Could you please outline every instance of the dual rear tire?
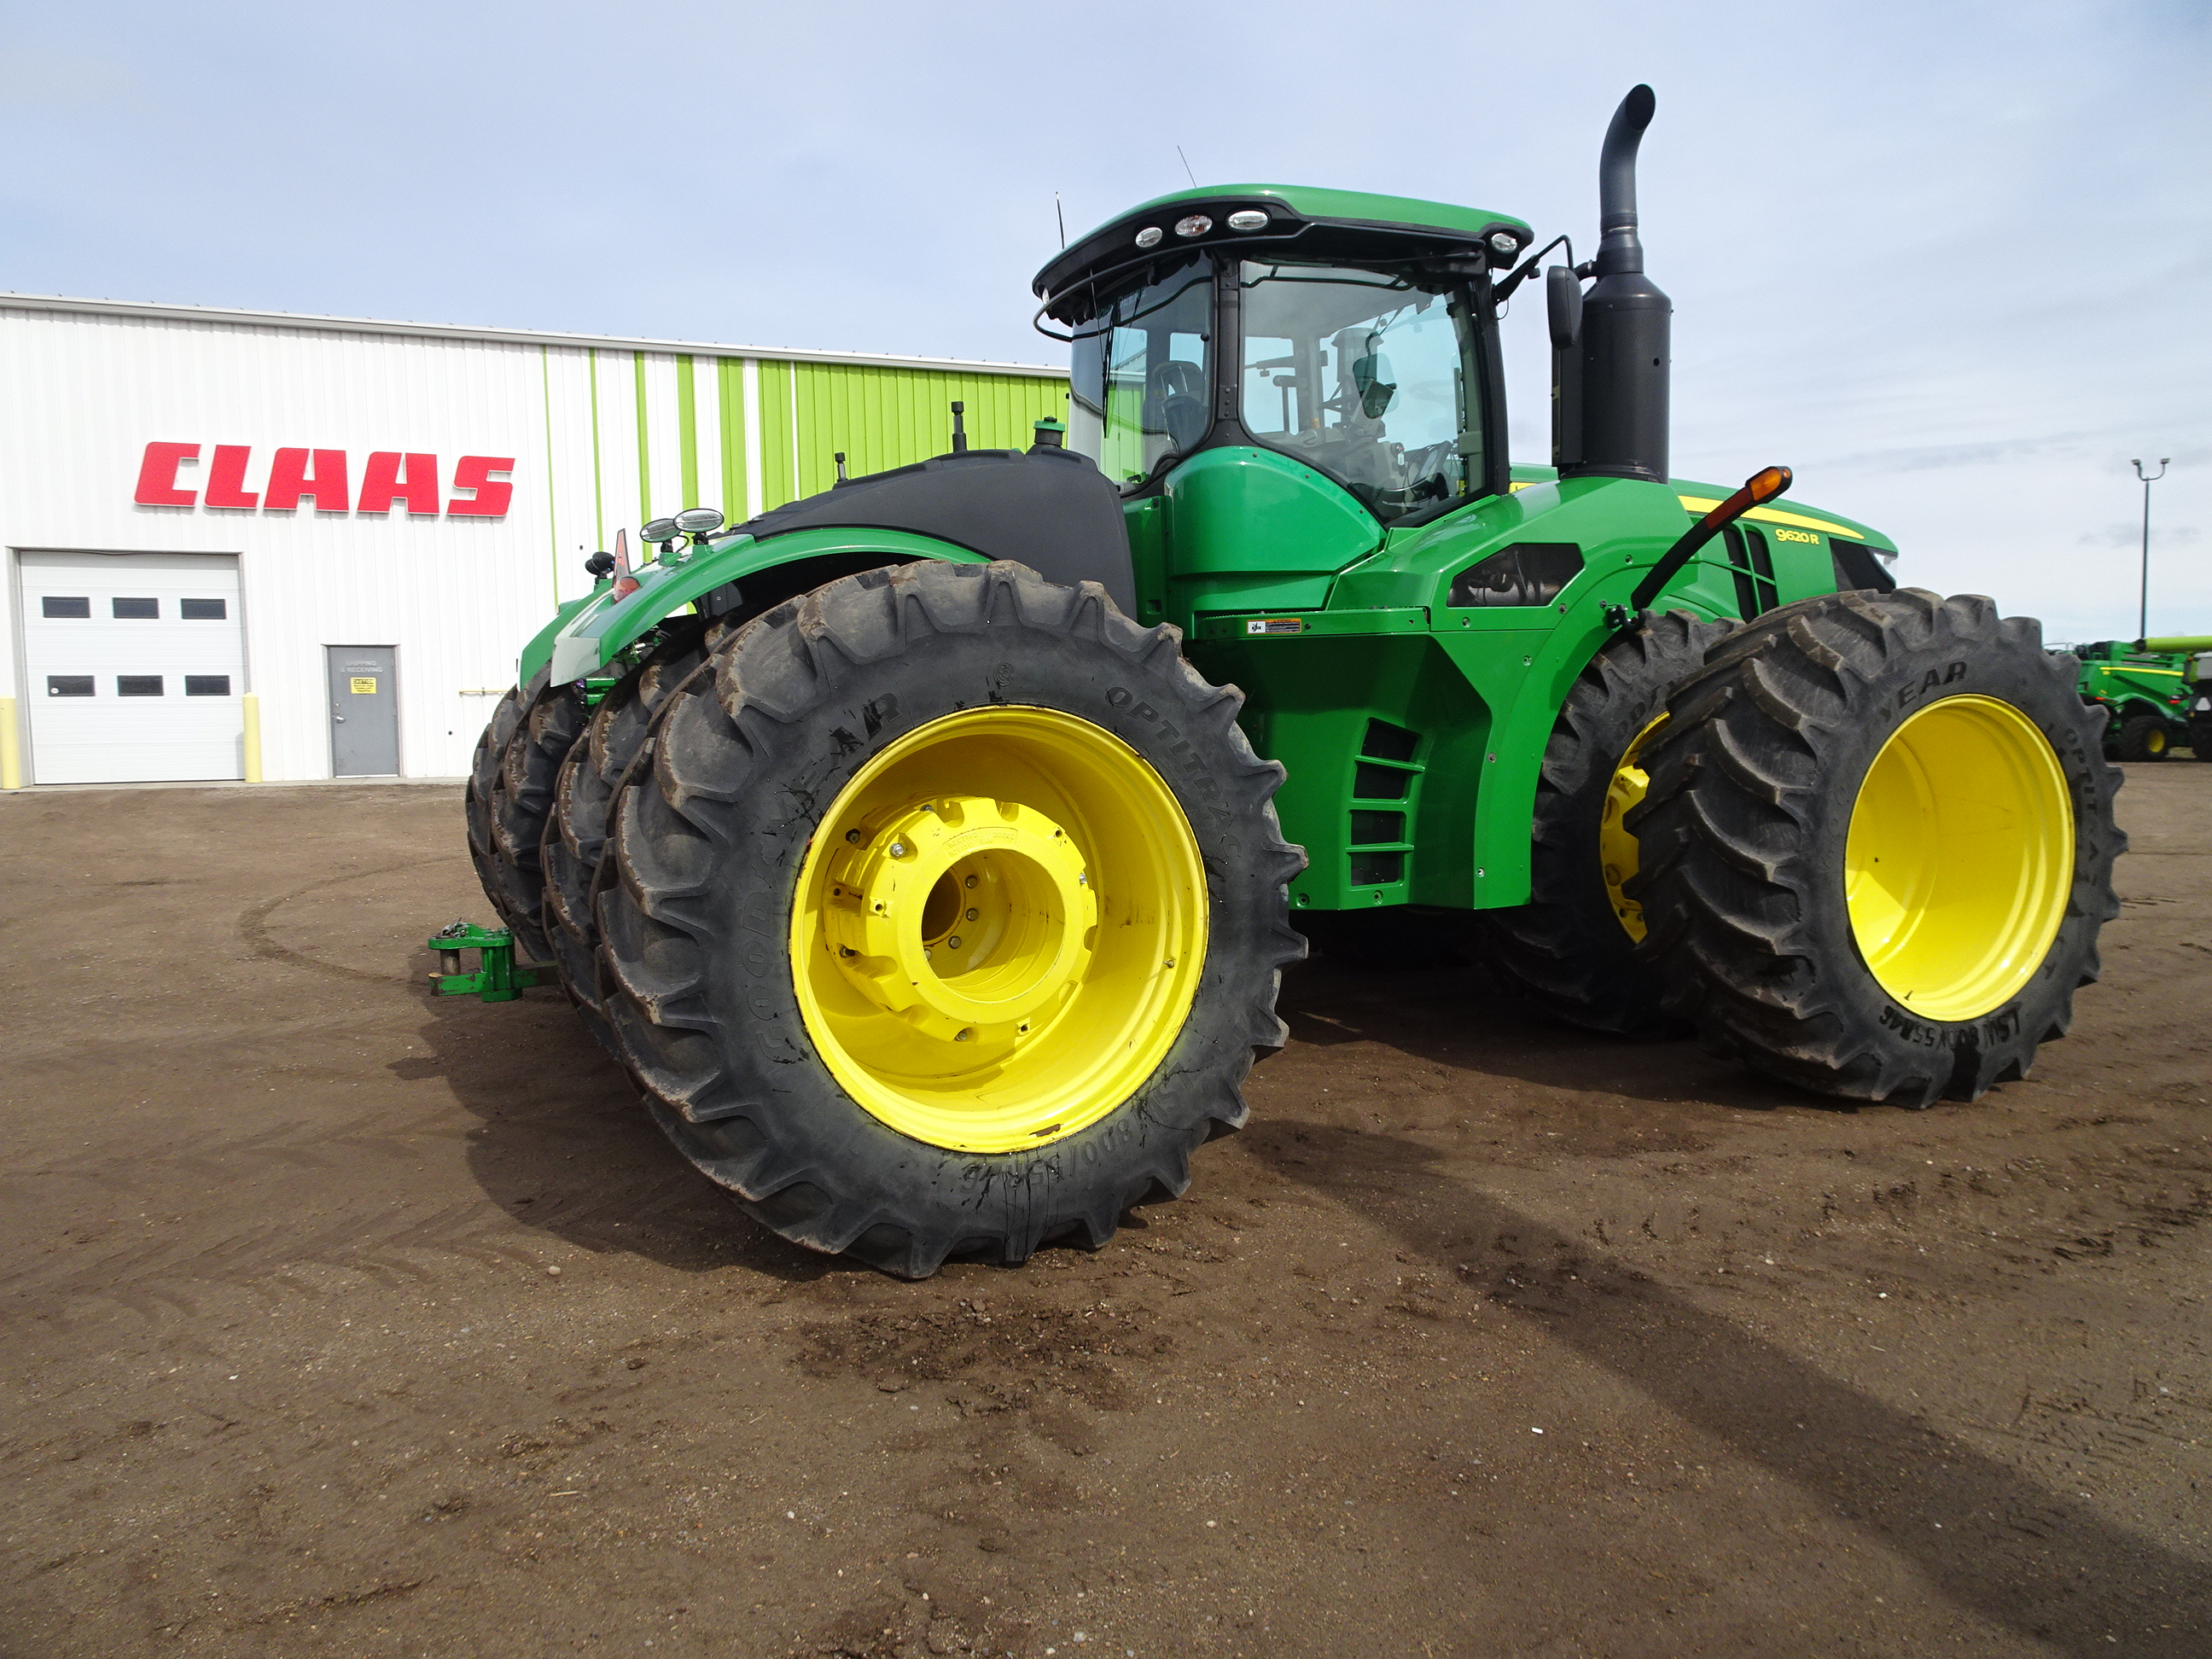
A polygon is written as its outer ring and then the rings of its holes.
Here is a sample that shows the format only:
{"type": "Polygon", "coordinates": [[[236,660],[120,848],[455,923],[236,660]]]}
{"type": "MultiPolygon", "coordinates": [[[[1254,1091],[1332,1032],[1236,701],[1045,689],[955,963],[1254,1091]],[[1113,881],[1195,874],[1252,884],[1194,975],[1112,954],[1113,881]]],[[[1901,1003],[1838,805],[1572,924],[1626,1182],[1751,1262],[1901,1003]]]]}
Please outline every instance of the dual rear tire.
{"type": "Polygon", "coordinates": [[[1534,814],[1531,902],[1484,919],[1492,964],[1553,1016],[1595,1030],[1650,1038],[1694,1029],[1709,1046],[1788,1084],[1832,1097],[1924,1106],[2027,1075],[2039,1045],[2068,1029],[2073,991],[2098,975],[2098,929],[2118,911],[2111,866],[2126,843],[2112,817],[2119,775],[2100,755],[2100,714],[2082,706],[2031,621],[2000,618],[1988,599],[1908,591],[1832,594],[1779,608],[1747,624],[1700,622],[1680,612],[1650,618],[1601,650],[1569,693],[1547,747],[1534,814]]]}
{"type": "MultiPolygon", "coordinates": [[[[486,878],[488,893],[526,895],[579,1010],[630,1074],[668,1139],[756,1218],[791,1240],[918,1278],[955,1253],[1016,1263],[1050,1240],[1103,1245],[1129,1206],[1183,1191],[1195,1148],[1245,1121],[1241,1085],[1255,1054],[1285,1040],[1274,1006],[1280,967],[1304,953],[1287,920],[1286,884],[1304,861],[1281,837],[1271,801],[1283,769],[1257,758],[1236,723],[1240,695],[1205,683],[1182,659],[1174,630],[1137,627],[1094,585],[1056,586],[1020,566],[928,562],[848,576],[715,635],[676,630],[599,707],[562,761],[549,770],[529,747],[530,802],[545,802],[540,859],[486,878]]],[[[505,721],[511,764],[526,720],[505,721]]]]}
{"type": "Polygon", "coordinates": [[[2062,665],[2045,654],[2033,620],[2000,617],[1989,599],[1908,590],[1831,595],[1782,607],[1729,635],[1668,700],[1668,725],[1648,753],[1649,793],[1626,820],[1638,843],[1640,868],[1626,890],[1641,905],[1649,931],[1638,951],[1663,981],[1662,1006],[1760,1073],[1828,1096],[1915,1106],[1978,1097],[1995,1084],[2027,1076],[2039,1043],[2065,1034],[2075,990],[2098,977],[2098,930],[2119,911],[2111,871],[2126,841],[2112,819],[2118,775],[2101,757],[2100,718],[2081,703],[2062,665]]]}

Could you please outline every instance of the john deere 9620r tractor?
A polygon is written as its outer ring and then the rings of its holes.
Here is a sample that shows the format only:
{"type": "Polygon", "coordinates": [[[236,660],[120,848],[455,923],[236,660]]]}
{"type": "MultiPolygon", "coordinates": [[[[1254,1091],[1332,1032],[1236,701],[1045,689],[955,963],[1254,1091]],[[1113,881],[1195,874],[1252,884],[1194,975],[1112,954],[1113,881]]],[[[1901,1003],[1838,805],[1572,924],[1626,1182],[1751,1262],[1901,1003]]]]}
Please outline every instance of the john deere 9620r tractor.
{"type": "Polygon", "coordinates": [[[720,514],[702,509],[647,526],[659,555],[636,569],[602,556],[589,599],[566,608],[522,653],[520,679],[479,750],[469,823],[485,888],[525,954],[549,962],[683,1154],[783,1235],[914,1276],[953,1252],[1017,1261],[1042,1241],[1098,1245],[1131,1205],[1181,1192],[1194,1150],[1237,1125],[1254,1054],[1283,1041],[1277,983],[1308,937],[1388,957],[1447,932],[1554,1015],[1601,1033],[1694,1028],[1747,1065],[1803,1090],[1911,1106],[1972,1097],[2024,1073],[2095,972],[2100,924],[2114,914],[2115,780],[2069,665],[2042,651],[2038,623],[2002,617],[1989,599],[1897,588],[1892,543],[1842,514],[1777,504],[1789,475],[1770,466],[1734,489],[1674,478],[1667,463],[1669,305],[1644,274],[1634,204],[1634,157],[1654,105],[1638,88],[1613,119],[1601,159],[1602,237],[1586,264],[1562,237],[1543,247],[1520,220],[1445,204],[1319,189],[1252,185],[1195,189],[1146,204],[1083,238],[1042,271],[1040,323],[1073,352],[1067,440],[1045,422],[1028,451],[957,453],[833,488],[719,533],[720,514]],[[1553,247],[1567,248],[1544,275],[1555,368],[1553,465],[1510,465],[1499,315],[1553,247]]]}

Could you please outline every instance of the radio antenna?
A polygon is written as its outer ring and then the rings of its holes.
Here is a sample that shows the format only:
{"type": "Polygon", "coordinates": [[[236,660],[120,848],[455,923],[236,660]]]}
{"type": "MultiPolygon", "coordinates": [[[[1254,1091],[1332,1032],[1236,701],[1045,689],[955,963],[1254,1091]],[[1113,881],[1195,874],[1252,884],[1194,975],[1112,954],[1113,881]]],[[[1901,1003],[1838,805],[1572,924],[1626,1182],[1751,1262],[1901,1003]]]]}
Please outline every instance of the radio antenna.
{"type": "Polygon", "coordinates": [[[1177,144],[1176,148],[1185,168],[1187,175],[1193,187],[1196,187],[1194,175],[1181,145],[1177,144]]]}
{"type": "Polygon", "coordinates": [[[1064,252],[1066,246],[1064,212],[1060,192],[1054,191],[1054,198],[1056,219],[1058,222],[1060,246],[1064,252]]]}

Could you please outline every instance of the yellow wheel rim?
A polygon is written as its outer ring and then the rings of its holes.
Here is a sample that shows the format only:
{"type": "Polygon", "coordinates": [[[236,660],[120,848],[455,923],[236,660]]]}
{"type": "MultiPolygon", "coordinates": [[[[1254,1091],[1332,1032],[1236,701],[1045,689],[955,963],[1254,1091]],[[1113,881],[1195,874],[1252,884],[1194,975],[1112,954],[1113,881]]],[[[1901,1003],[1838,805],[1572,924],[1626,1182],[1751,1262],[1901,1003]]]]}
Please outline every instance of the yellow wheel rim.
{"type": "Polygon", "coordinates": [[[1638,840],[1626,829],[1623,820],[1627,812],[1644,799],[1649,787],[1649,776],[1639,758],[1656,733],[1668,723],[1664,712],[1644,726],[1629,744],[1610,780],[1599,832],[1599,848],[1603,881],[1615,915],[1631,939],[1641,942],[1647,931],[1641,904],[1623,893],[1623,885],[1640,870],[1638,840]]]}
{"type": "Polygon", "coordinates": [[[2168,746],[2166,735],[2163,729],[2155,728],[2146,734],[2144,747],[2148,755],[2155,756],[2163,754],[2168,746]]]}
{"type": "Polygon", "coordinates": [[[1100,1120],[1133,1093],[1160,1064],[1190,1013],[1206,948],[1206,887],[1198,846],[1183,811],[1158,774],[1128,745],[1093,723],[1052,709],[1000,705],[945,716],[910,732],[870,761],[842,791],[817,827],[799,874],[789,939],[795,988],[806,1030],[837,1082],[861,1107],[893,1129],[933,1146],[998,1153],[1050,1144],[1100,1120]]]}
{"type": "Polygon", "coordinates": [[[1874,977],[1899,1004],[1931,1020],[1969,1021],[1997,1009],[2026,985],[2047,955],[2064,915],[2074,863],[2074,830],[2069,790],[2057,756],[2039,729],[2015,707],[1993,698],[1967,695],[1937,701],[1904,721],[1875,757],[1853,806],[1845,854],[1845,895],[1854,939],[1874,977]]]}

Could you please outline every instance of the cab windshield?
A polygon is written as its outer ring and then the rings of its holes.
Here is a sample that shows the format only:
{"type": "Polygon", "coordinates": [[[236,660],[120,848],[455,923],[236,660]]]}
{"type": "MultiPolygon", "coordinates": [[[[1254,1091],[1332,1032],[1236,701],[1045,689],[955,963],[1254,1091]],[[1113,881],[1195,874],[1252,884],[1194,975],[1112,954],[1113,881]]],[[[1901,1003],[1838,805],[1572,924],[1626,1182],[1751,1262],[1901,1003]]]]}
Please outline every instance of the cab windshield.
{"type": "Polygon", "coordinates": [[[1105,307],[1102,314],[1076,325],[1073,349],[1069,447],[1091,457],[1107,477],[1124,485],[1148,479],[1164,461],[1192,450],[1202,441],[1209,424],[1212,266],[1203,258],[1193,258],[1154,276],[1105,307]]]}
{"type": "Polygon", "coordinates": [[[1241,267],[1243,336],[1242,407],[1244,425],[1259,442],[1307,462],[1343,483],[1384,522],[1463,501],[1480,489],[1486,476],[1475,326],[1464,290],[1444,283],[1429,286],[1397,274],[1332,266],[1247,261],[1241,267]]]}

